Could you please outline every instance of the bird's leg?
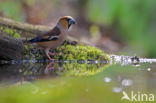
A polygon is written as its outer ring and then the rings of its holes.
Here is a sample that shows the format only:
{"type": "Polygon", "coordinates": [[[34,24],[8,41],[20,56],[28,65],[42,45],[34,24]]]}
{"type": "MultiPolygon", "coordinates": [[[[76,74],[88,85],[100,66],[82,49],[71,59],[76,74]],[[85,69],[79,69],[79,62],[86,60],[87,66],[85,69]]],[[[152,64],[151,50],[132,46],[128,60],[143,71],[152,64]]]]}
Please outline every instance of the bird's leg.
{"type": "Polygon", "coordinates": [[[48,74],[49,72],[49,70],[53,70],[54,68],[54,64],[55,63],[51,62],[46,66],[44,73],[45,71],[45,74],[48,74]]]}
{"type": "Polygon", "coordinates": [[[49,54],[49,52],[50,54],[49,49],[45,49],[45,52],[47,56],[49,59],[50,60],[55,60],[51,58],[49,54]]]}
{"type": "Polygon", "coordinates": [[[55,54],[56,53],[49,52],[49,55],[54,56],[55,54]]]}
{"type": "Polygon", "coordinates": [[[49,69],[54,69],[54,64],[55,63],[51,62],[45,67],[49,69]]]}
{"type": "Polygon", "coordinates": [[[49,51],[49,55],[54,56],[56,54],[53,52],[49,51]]]}

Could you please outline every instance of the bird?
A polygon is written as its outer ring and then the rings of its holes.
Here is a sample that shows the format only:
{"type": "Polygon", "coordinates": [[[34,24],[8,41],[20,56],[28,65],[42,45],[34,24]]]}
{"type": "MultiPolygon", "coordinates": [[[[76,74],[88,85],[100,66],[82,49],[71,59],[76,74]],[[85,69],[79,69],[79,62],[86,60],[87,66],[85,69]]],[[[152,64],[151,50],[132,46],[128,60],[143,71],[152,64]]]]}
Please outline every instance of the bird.
{"type": "Polygon", "coordinates": [[[58,22],[56,24],[52,29],[47,32],[42,34],[43,35],[38,36],[27,41],[29,43],[34,43],[38,45],[39,47],[43,48],[46,55],[49,59],[49,60],[53,60],[53,58],[51,58],[51,54],[52,56],[53,54],[54,53],[50,52],[50,49],[54,49],[61,45],[66,39],[68,35],[69,31],[69,30],[73,24],[76,24],[76,20],[73,17],[69,16],[64,16],[60,18],[59,18],[58,22]]]}

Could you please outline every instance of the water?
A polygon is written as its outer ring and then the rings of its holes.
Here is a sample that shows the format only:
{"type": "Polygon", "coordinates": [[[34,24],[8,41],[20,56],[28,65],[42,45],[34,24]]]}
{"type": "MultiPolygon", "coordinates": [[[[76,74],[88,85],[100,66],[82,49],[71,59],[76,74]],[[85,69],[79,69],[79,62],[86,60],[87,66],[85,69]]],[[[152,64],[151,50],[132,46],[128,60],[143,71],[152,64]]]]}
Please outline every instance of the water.
{"type": "Polygon", "coordinates": [[[6,102],[19,103],[39,103],[37,102],[49,103],[53,102],[58,103],[63,103],[61,102],[70,103],[101,103],[105,102],[110,103],[119,102],[128,102],[128,99],[121,99],[126,93],[132,102],[133,101],[149,102],[150,94],[156,96],[156,65],[156,60],[154,59],[139,58],[137,57],[123,56],[111,55],[111,62],[101,61],[58,61],[52,62],[41,60],[34,60],[12,61],[8,62],[3,60],[3,64],[0,68],[0,86],[1,84],[0,93],[0,101],[4,103],[6,102]],[[131,93],[136,95],[135,99],[131,99],[131,93]],[[142,94],[146,94],[148,97],[141,98],[142,94]]]}

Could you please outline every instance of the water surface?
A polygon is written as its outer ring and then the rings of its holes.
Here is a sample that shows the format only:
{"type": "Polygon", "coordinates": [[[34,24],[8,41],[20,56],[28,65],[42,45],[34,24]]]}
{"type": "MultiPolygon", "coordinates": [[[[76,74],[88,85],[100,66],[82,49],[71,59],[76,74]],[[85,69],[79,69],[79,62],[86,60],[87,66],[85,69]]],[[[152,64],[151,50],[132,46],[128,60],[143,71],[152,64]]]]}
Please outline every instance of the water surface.
{"type": "Polygon", "coordinates": [[[146,93],[147,95],[151,94],[156,95],[156,64],[154,59],[143,59],[135,57],[111,56],[112,60],[109,64],[103,61],[82,61],[74,62],[70,61],[52,62],[23,62],[25,63],[19,62],[15,62],[11,64],[5,63],[0,66],[0,83],[1,87],[0,91],[0,102],[25,103],[32,103],[45,102],[49,103],[54,102],[60,103],[64,102],[73,103],[96,103],[94,102],[101,103],[105,102],[110,103],[119,102],[125,102],[130,101],[125,99],[121,100],[124,94],[122,93],[127,93],[128,97],[133,92],[138,95],[146,93]]]}

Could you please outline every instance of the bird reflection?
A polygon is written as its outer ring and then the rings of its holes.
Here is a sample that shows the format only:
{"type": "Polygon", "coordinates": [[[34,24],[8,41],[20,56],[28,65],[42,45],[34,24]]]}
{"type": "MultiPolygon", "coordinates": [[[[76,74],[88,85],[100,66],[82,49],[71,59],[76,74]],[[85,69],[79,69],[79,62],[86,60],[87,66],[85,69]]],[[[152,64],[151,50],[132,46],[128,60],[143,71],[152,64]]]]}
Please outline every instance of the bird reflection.
{"type": "Polygon", "coordinates": [[[56,69],[54,67],[54,62],[51,62],[48,64],[47,65],[45,68],[44,72],[45,74],[49,74],[49,71],[56,69]]]}
{"type": "Polygon", "coordinates": [[[18,83],[22,81],[22,83],[25,82],[32,82],[37,80],[46,79],[50,79],[54,78],[68,75],[71,76],[84,76],[93,75],[104,70],[107,64],[102,63],[97,64],[99,63],[94,64],[90,63],[91,64],[83,63],[72,62],[66,61],[67,62],[61,61],[45,61],[47,62],[39,63],[26,63],[10,65],[4,65],[0,67],[0,84],[2,83],[7,84],[9,85],[18,83]]]}

